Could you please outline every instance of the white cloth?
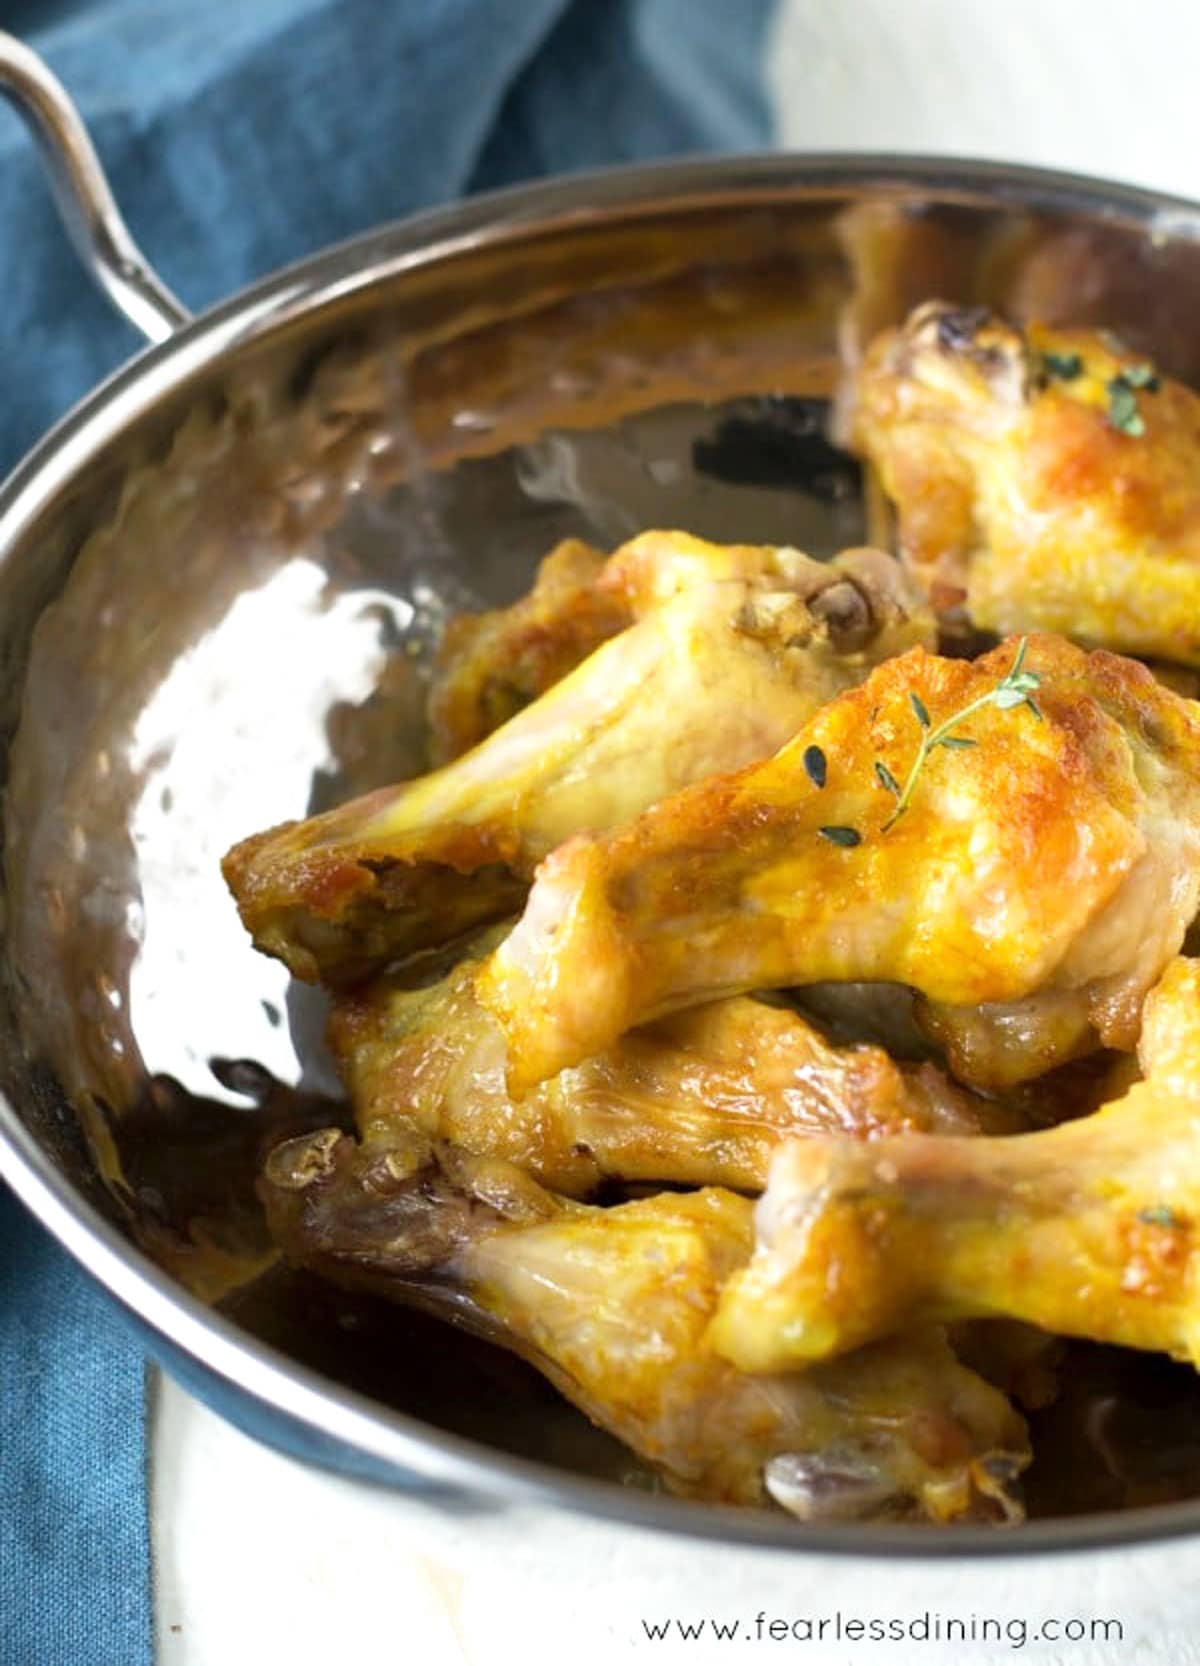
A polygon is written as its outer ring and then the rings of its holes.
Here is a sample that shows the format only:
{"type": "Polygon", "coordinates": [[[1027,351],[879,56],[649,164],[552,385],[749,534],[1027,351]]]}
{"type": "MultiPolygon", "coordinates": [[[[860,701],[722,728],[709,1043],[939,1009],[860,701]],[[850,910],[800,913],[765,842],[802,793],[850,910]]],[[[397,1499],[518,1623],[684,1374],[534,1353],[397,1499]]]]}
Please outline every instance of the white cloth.
{"type": "Polygon", "coordinates": [[[1046,1666],[1199,1666],[1200,1602],[1194,1541],[1034,1560],[878,1562],[750,1550],[643,1531],[550,1509],[506,1509],[480,1517],[451,1516],[428,1504],[312,1471],[255,1444],[164,1381],[157,1397],[152,1484],[159,1666],[238,1666],[252,1662],[315,1666],[606,1666],[629,1659],[678,1666],[783,1661],[825,1666],[996,1666],[1026,1659],[1046,1666]],[[974,1623],[976,1640],[799,1642],[766,1627],[831,1618],[840,1610],[844,1619],[974,1623]],[[1043,1643],[1032,1640],[1045,1620],[1119,1620],[1122,1640],[1043,1643]],[[711,1623],[739,1626],[736,1640],[647,1638],[641,1622],[711,1623]],[[1015,1645],[1023,1623],[1029,1642],[1015,1645]]]}
{"type": "Polygon", "coordinates": [[[770,80],[781,144],[799,150],[902,151],[990,158],[1079,171],[1200,198],[1196,85],[1200,64],[1200,8],[1191,0],[891,0],[783,0],[771,53],[770,80]]]}

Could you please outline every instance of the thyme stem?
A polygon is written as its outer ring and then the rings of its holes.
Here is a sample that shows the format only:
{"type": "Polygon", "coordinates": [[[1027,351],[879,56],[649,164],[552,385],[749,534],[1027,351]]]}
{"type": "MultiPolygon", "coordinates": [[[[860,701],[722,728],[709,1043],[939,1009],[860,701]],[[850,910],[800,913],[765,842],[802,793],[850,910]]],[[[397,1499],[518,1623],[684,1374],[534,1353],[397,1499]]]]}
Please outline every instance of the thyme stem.
{"type": "Polygon", "coordinates": [[[885,833],[898,821],[908,808],[919,777],[930,752],[961,722],[978,710],[992,703],[993,690],[971,702],[933,729],[923,731],[919,748],[903,784],[893,813],[880,830],[885,833]]]}
{"type": "Polygon", "coordinates": [[[898,795],[896,805],[890,817],[882,824],[881,832],[887,833],[908,809],[918,780],[930,753],[939,746],[962,747],[974,745],[974,741],[954,734],[960,724],[976,712],[990,706],[1005,710],[1024,703],[1038,719],[1042,715],[1032,695],[1040,683],[1040,674],[1023,669],[1028,638],[1021,638],[1011,667],[998,684],[934,727],[929,727],[923,705],[911,696],[922,732],[918,750],[898,795]]]}

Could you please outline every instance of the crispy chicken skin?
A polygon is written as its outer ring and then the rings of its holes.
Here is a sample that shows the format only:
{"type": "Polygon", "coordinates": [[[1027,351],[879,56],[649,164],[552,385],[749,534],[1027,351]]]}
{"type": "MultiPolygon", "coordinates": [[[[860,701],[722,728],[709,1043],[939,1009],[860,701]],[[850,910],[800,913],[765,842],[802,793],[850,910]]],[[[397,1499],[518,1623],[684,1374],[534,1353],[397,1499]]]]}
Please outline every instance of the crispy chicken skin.
{"type": "Polygon", "coordinates": [[[474,996],[475,961],[467,960],[432,987],[412,991],[385,977],[335,1003],[329,1029],[330,1045],[351,1099],[365,1148],[386,1147],[404,1125],[478,1155],[507,1159],[559,1193],[584,1197],[604,1179],[719,1185],[761,1191],[772,1149],[786,1137],[836,1131],[865,1139],[907,1131],[951,1133],[1011,1132],[1024,1122],[956,1087],[933,1065],[899,1067],[877,1046],[835,1047],[797,1013],[743,996],[678,1013],[619,1039],[612,1047],[514,1101],[506,1091],[504,1034],[474,996]]]}
{"type": "Polygon", "coordinates": [[[1200,397],[1097,330],[1015,329],[982,308],[963,310],[935,302],[917,308],[902,327],[881,334],[865,356],[855,388],[854,446],[874,465],[897,512],[902,553],[929,585],[939,613],[963,603],[974,625],[1001,633],[1035,629],[1060,631],[1100,646],[1181,661],[1200,660],[1200,397]]]}
{"type": "Polygon", "coordinates": [[[913,651],[876,669],[864,684],[826,705],[773,759],[678,793],[610,836],[572,838],[542,864],[521,921],[488,960],[477,981],[481,999],[502,1022],[509,1046],[509,1086],[516,1094],[607,1047],[628,1028],[679,1008],[752,989],[829,981],[895,981],[921,993],[959,1079],[984,1087],[1024,1080],[1099,1044],[1128,1048],[1137,1040],[1142,998],[1181,943],[1200,899],[1200,717],[1139,664],[1048,636],[1029,639],[1027,665],[1041,677],[1037,711],[984,706],[963,722],[959,749],[931,751],[904,816],[884,830],[897,802],[876,771],[880,762],[903,782],[921,736],[914,696],[933,728],[997,686],[1017,658],[1013,641],[971,663],[913,651]]]}
{"type": "Polygon", "coordinates": [[[897,1328],[970,1316],[1008,1315],[1059,1333],[1169,1353],[1200,1366],[1200,1070],[1200,962],[1176,958],[1147,1000],[1140,1048],[1143,1079],[1103,1110],[1057,1128],[1007,1139],[970,1141],[915,1135],[860,1148],[840,1138],[791,1142],[779,1149],[758,1215],[759,1248],[751,1265],[727,1289],[713,1335],[718,1347],[746,1370],[775,1370],[823,1359],[897,1328]]]}
{"type": "Polygon", "coordinates": [[[478,614],[462,613],[449,621],[440,647],[428,702],[431,761],[441,766],[467,752],[575,668],[592,650],[633,622],[626,600],[595,583],[607,560],[602,552],[577,539],[561,541],[542,561],[532,590],[509,608],[478,614]]]}
{"type": "Polygon", "coordinates": [[[1014,1481],[1029,1459],[1025,1425],[1001,1394],[959,1363],[937,1330],[880,1346],[813,1372],[785,1377],[743,1376],[711,1350],[705,1334],[726,1279],[745,1264],[753,1245],[752,1204],[733,1193],[711,1189],[684,1195],[664,1194],[602,1211],[556,1198],[507,1163],[479,1160],[399,1136],[390,1151],[368,1155],[335,1129],[289,1142],[269,1157],[261,1188],[276,1237],[290,1257],[332,1277],[431,1310],[526,1357],[593,1420],[626,1442],[679,1494],[741,1505],[777,1503],[808,1520],[889,1514],[931,1519],[1020,1519],[1014,1481]]]}
{"type": "Polygon", "coordinates": [[[615,555],[611,587],[626,598],[637,620],[456,763],[410,783],[380,790],[319,816],[259,833],[236,846],[225,858],[224,872],[257,947],[280,958],[302,979],[356,982],[387,960],[431,945],[519,907],[535,865],[565,838],[584,829],[603,832],[628,820],[657,799],[712,773],[767,756],[828,698],[861,680],[873,664],[932,634],[932,618],[895,561],[875,550],[848,551],[829,563],[816,563],[795,550],[713,546],[679,535],[657,534],[615,555]]]}

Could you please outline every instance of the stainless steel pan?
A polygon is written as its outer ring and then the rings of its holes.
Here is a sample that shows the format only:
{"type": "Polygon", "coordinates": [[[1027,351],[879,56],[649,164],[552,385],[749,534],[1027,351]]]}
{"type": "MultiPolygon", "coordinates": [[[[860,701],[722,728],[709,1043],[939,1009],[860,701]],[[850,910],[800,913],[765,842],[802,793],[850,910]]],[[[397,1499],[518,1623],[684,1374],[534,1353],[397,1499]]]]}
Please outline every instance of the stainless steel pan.
{"type": "MultiPolygon", "coordinates": [[[[860,481],[822,432],[837,354],[914,288],[1111,323],[1184,375],[1200,372],[1200,209],[1147,192],[1015,168],[914,159],[776,156],[669,164],[534,185],[381,229],[295,266],[192,321],[129,240],[66,96],[32,55],[0,35],[0,82],[40,139],[78,249],[115,302],[155,343],[65,418],[0,490],[0,766],[4,772],[5,954],[0,1010],[0,1173],[110,1294],[172,1373],[241,1427],[308,1460],[474,1510],[535,1498],[669,1529],[781,1548],[927,1554],[1036,1552],[1189,1532],[1200,1526],[1200,1498],[1135,1510],[1043,1519],[1012,1535],[875,1526],[807,1531],[779,1517],[684,1505],[650,1492],[617,1452],[519,1366],[417,1319],[355,1305],[267,1265],[251,1189],[254,1163],[272,1133],[330,1115],[319,1001],[251,951],[218,878],[218,856],[238,835],[421,766],[421,671],[447,609],[515,596],[552,540],[573,531],[608,543],[644,524],[679,524],[716,537],[783,539],[826,553],[863,535],[860,481]]],[[[1174,1377],[1161,1420],[1190,1439],[1200,1397],[1174,1377]]]]}

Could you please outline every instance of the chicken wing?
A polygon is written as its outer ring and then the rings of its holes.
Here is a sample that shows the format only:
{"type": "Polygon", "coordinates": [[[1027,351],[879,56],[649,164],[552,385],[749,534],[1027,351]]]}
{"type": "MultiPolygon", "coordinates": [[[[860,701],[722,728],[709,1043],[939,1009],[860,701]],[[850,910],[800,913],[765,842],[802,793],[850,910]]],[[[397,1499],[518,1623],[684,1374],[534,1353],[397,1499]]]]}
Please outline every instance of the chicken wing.
{"type": "Polygon", "coordinates": [[[1011,328],[981,307],[965,311],[930,302],[873,344],[858,375],[853,443],[875,466],[897,511],[902,552],[927,581],[939,612],[965,602],[972,623],[995,632],[1048,629],[1123,651],[1183,661],[1200,660],[1200,397],[1100,332],[1011,328]]]}
{"type": "Polygon", "coordinates": [[[959,1079],[983,1087],[1021,1081],[1100,1044],[1128,1048],[1136,1042],[1142,997],[1181,944],[1200,897],[1200,716],[1138,664],[1100,651],[1089,655],[1058,637],[1030,638],[1025,671],[1015,675],[1016,643],[1007,643],[974,664],[911,651],[820,711],[772,760],[680,792],[608,837],[575,837],[542,864],[522,919],[482,969],[476,987],[506,1031],[510,1088],[517,1093],[610,1045],[627,1028],[685,1006],[751,989],[830,981],[895,981],[917,989],[959,1079]]]}
{"type": "Polygon", "coordinates": [[[446,764],[475,746],[577,666],[592,650],[633,622],[625,600],[596,584],[607,559],[602,552],[579,540],[567,538],[543,559],[532,591],[509,608],[481,614],[459,614],[448,623],[440,648],[428,702],[431,758],[436,765],[446,764]]]}
{"type": "Polygon", "coordinates": [[[366,1147],[389,1143],[402,1123],[480,1156],[506,1158],[560,1194],[584,1197],[604,1179],[719,1185],[760,1191],[773,1147],[788,1136],[839,1131],[867,1139],[908,1130],[948,1133],[1010,1132],[1026,1125],[1002,1108],[958,1090],[934,1065],[899,1067],[877,1046],[832,1047],[812,1024],[792,1011],[743,997],[681,1012],[623,1037],[610,1048],[514,1101],[506,1091],[504,1034],[474,995],[475,961],[465,961],[432,987],[412,991],[385,977],[337,1001],[328,1037],[366,1147]]]}
{"type": "Polygon", "coordinates": [[[875,550],[850,551],[824,565],[790,550],[730,550],[660,534],[667,547],[662,560],[628,552],[616,568],[624,592],[646,613],[458,762],[406,785],[383,789],[304,822],[289,823],[241,842],[225,858],[224,871],[257,947],[277,956],[302,978],[347,984],[397,955],[411,952],[519,907],[535,864],[571,833],[615,827],[682,785],[769,754],[829,697],[862,679],[871,665],[930,635],[932,619],[895,562],[875,550]]]}
{"type": "Polygon", "coordinates": [[[626,1442],[679,1494],[744,1505],[779,1503],[803,1519],[835,1519],[887,1513],[944,1520],[965,1517],[1019,1519],[1015,1481],[1029,1457],[1025,1425],[1002,1395],[960,1364],[939,1331],[884,1345],[799,1377],[746,1377],[709,1348],[704,1336],[725,1280],[746,1261],[752,1247],[752,1204],[724,1190],[666,1194],[603,1211],[556,1199],[505,1162],[471,1160],[442,1147],[438,1159],[414,1135],[368,1157],[346,1135],[330,1130],[279,1147],[269,1158],[261,1187],[273,1229],[288,1256],[333,1277],[439,1313],[529,1359],[588,1416],[626,1442]]]}
{"type": "Polygon", "coordinates": [[[832,611],[840,648],[850,650],[851,614],[861,615],[865,640],[874,632],[861,595],[853,588],[830,589],[826,572],[798,551],[766,546],[718,546],[681,532],[648,531],[623,545],[610,557],[578,539],[563,539],[542,561],[532,590],[507,609],[480,614],[461,613],[447,624],[430,689],[428,708],[432,761],[440,766],[467,752],[563,678],[600,645],[671,596],[702,583],[738,580],[791,590],[813,603],[819,617],[832,611]]]}
{"type": "Polygon", "coordinates": [[[999,1140],[959,1140],[917,1135],[879,1142],[866,1149],[841,1139],[806,1140],[780,1147],[758,1215],[759,1248],[752,1263],[728,1286],[713,1333],[716,1346],[746,1370],[775,1370],[821,1359],[911,1324],[973,1316],[1009,1315],[1054,1332],[1169,1353],[1200,1366],[1200,962],[1176,958],[1147,1000],[1139,1053],[1145,1078],[1100,1112],[1050,1130],[999,1140]]]}

